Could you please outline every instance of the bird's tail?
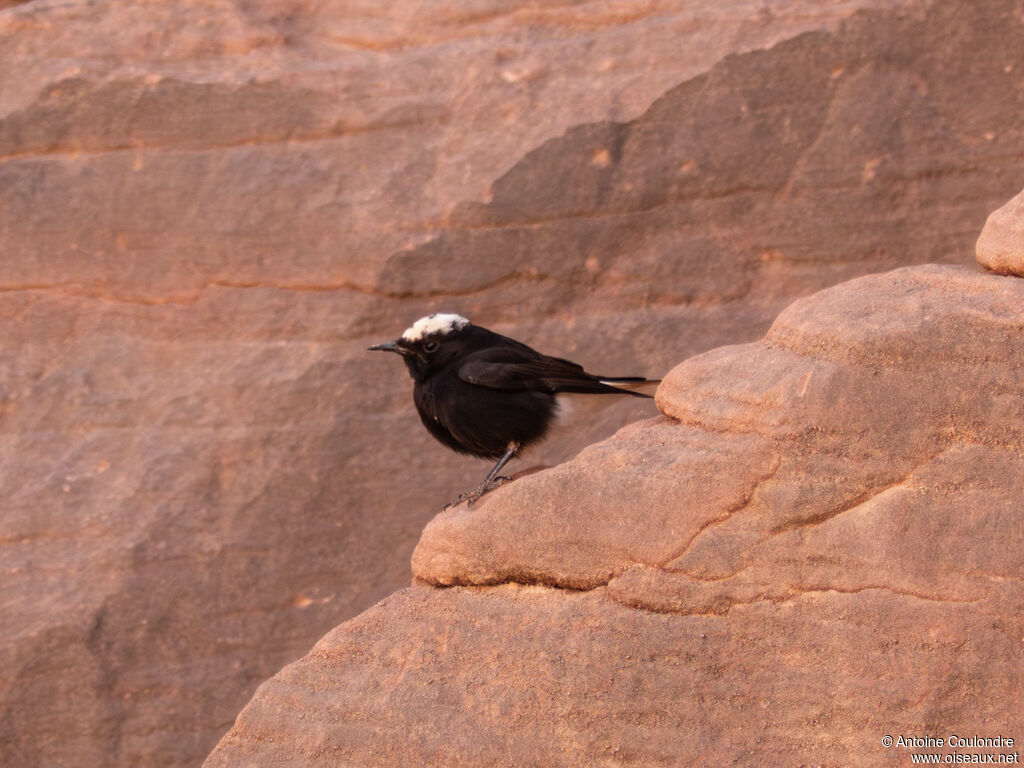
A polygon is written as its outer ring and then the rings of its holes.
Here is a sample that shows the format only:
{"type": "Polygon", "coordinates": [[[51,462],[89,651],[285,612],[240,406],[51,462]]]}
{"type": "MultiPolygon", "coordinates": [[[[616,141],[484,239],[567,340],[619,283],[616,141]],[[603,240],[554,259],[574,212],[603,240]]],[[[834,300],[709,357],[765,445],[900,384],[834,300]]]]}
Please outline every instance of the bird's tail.
{"type": "Polygon", "coordinates": [[[645,393],[633,391],[648,386],[655,386],[661,383],[661,380],[648,379],[643,377],[614,377],[598,376],[600,383],[609,386],[626,394],[642,397],[652,397],[645,393]]]}
{"type": "Polygon", "coordinates": [[[641,377],[618,377],[596,376],[603,383],[613,384],[628,383],[634,383],[638,384],[643,383],[660,383],[661,380],[652,380],[641,377]]]}

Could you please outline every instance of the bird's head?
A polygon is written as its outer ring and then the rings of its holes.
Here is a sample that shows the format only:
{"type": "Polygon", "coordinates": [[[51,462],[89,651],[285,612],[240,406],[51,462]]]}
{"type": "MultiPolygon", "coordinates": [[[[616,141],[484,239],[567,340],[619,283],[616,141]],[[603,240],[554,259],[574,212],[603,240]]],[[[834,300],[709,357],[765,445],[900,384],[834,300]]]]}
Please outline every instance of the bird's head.
{"type": "Polygon", "coordinates": [[[456,314],[436,313],[417,320],[398,339],[370,346],[368,350],[390,351],[400,354],[414,379],[420,380],[429,376],[444,366],[462,349],[465,332],[472,327],[468,319],[456,314]]]}

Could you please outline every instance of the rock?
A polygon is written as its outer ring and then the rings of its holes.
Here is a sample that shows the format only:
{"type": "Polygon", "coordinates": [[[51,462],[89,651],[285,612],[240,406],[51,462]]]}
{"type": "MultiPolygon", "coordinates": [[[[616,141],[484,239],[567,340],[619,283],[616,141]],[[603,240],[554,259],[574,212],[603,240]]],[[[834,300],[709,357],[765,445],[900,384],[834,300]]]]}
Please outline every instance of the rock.
{"type": "Polygon", "coordinates": [[[501,487],[473,507],[442,512],[426,529],[412,561],[418,582],[325,636],[309,654],[264,683],[205,765],[209,768],[274,765],[660,765],[905,765],[911,749],[883,746],[883,735],[1010,736],[1024,729],[1021,640],[1024,635],[1023,412],[1024,284],[955,267],[926,266],[859,278],[798,301],[781,314],[762,341],[713,350],[674,367],[657,393],[664,416],[629,426],[563,465],[501,487]]]}
{"type": "MultiPolygon", "coordinates": [[[[901,550],[895,562],[903,588],[934,597],[977,591],[971,572],[987,560],[1003,577],[1024,565],[1018,554],[990,552],[958,527],[966,524],[956,504],[941,517],[942,495],[934,483],[954,483],[959,505],[974,492],[984,525],[990,514],[1011,517],[1014,482],[1024,481],[1013,448],[1024,440],[1018,392],[1024,390],[1023,375],[1013,362],[1023,343],[1019,331],[1024,288],[960,269],[931,266],[861,278],[797,302],[780,315],[762,342],[716,349],[673,368],[657,392],[664,418],[632,425],[563,465],[495,491],[473,508],[460,507],[437,516],[426,528],[412,559],[416,578],[438,585],[534,582],[578,589],[595,589],[637,566],[665,569],[693,577],[686,588],[728,601],[733,585],[774,581],[830,581],[802,560],[790,564],[793,551],[820,533],[862,518],[868,508],[889,518],[907,504],[918,510],[919,536],[902,524],[918,556],[901,550]],[[991,483],[972,477],[970,468],[1003,467],[1007,504],[982,503],[991,483]],[[943,561],[924,543],[937,535],[931,525],[977,550],[970,554],[944,541],[933,546],[952,552],[943,561]],[[933,387],[940,370],[944,387],[933,387]]],[[[843,581],[851,576],[849,551],[831,549],[824,571],[843,581]]],[[[859,566],[885,582],[885,557],[875,549],[875,558],[859,566]]],[[[826,587],[852,592],[865,587],[859,578],[826,587]]]]}
{"type": "Polygon", "coordinates": [[[1024,276],[1024,191],[995,211],[988,218],[976,245],[976,260],[988,269],[999,274],[1009,274],[1024,276]]]}
{"type": "Polygon", "coordinates": [[[527,0],[502,3],[500,9],[468,11],[458,2],[423,8],[415,2],[397,2],[382,12],[376,4],[335,3],[311,8],[294,0],[252,4],[210,0],[201,9],[133,1],[115,4],[26,4],[0,15],[0,60],[32,69],[33,76],[0,81],[0,183],[9,191],[0,201],[6,248],[22,255],[5,266],[4,285],[53,286],[98,297],[159,302],[190,297],[217,283],[390,291],[378,278],[382,259],[433,239],[455,203],[485,197],[492,183],[534,147],[581,123],[633,120],[666,90],[698,74],[728,54],[764,47],[806,30],[836,25],[859,7],[905,6],[905,0],[855,0],[835,9],[815,0],[797,0],[770,14],[753,0],[729,7],[676,1],[654,9],[646,0],[539,8],[527,0]]]}
{"type": "Polygon", "coordinates": [[[857,594],[812,591],[781,602],[759,601],[737,606],[727,614],[682,615],[630,609],[610,599],[604,589],[582,593],[506,584],[488,589],[405,590],[324,638],[310,654],[265,683],[205,766],[436,766],[441,765],[540,766],[645,765],[649,766],[846,764],[905,765],[909,750],[882,748],[883,734],[926,733],[955,722],[956,733],[993,733],[1019,730],[1021,719],[1012,708],[1020,699],[1008,677],[997,677],[992,665],[1010,656],[1020,622],[1001,627],[978,619],[975,606],[937,603],[879,589],[857,594]]]}
{"type": "MultiPolygon", "coordinates": [[[[792,299],[859,274],[927,260],[963,263],[987,213],[1020,188],[1024,138],[1017,126],[1024,60],[1015,3],[820,2],[504,4],[392,4],[202,3],[24,3],[0,12],[0,62],[17,75],[0,79],[0,323],[0,481],[5,598],[0,619],[0,765],[195,765],[223,734],[256,685],[337,625],[409,581],[409,556],[424,525],[447,499],[478,481],[487,467],[438,448],[417,423],[402,366],[365,354],[366,344],[393,336],[428,310],[449,309],[603,372],[657,375],[691,354],[758,338],[792,299]]],[[[650,402],[584,408],[575,427],[519,464],[558,463],[627,422],[654,415],[650,402]]],[[[602,580],[600,569],[581,565],[572,572],[582,585],[602,580]]]]}

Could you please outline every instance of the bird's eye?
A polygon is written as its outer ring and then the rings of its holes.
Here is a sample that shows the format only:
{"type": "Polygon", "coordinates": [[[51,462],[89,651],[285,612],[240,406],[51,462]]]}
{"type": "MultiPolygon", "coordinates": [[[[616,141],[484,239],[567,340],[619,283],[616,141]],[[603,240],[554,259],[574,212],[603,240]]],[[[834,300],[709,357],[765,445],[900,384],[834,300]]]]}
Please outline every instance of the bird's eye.
{"type": "Polygon", "coordinates": [[[424,350],[428,353],[432,353],[436,351],[439,346],[439,342],[434,340],[424,343],[424,350]]]}

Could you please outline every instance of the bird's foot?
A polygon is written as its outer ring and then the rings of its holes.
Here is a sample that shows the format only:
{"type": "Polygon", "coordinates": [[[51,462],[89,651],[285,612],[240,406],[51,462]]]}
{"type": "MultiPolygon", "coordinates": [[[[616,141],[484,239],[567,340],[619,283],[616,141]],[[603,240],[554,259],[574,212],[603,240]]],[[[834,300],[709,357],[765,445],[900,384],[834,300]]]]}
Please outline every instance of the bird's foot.
{"type": "Polygon", "coordinates": [[[490,491],[500,486],[511,479],[509,476],[498,476],[489,480],[483,480],[473,491],[461,493],[456,500],[446,505],[445,510],[458,505],[464,502],[470,507],[483,496],[490,491]]]}

